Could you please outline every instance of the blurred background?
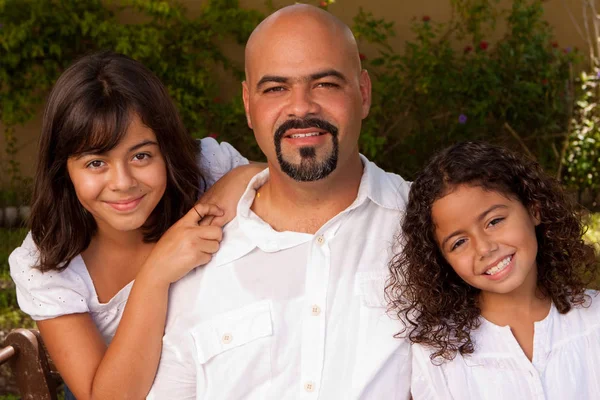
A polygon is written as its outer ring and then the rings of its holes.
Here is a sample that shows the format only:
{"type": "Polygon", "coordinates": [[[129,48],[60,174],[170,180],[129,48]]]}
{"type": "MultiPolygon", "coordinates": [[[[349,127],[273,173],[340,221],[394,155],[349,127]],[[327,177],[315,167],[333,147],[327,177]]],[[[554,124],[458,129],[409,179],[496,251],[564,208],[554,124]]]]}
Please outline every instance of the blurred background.
{"type": "MultiPolygon", "coordinates": [[[[370,71],[373,83],[373,107],[363,126],[360,142],[361,152],[384,168],[411,179],[433,152],[457,141],[475,139],[491,141],[520,151],[539,161],[548,172],[557,177],[589,213],[587,240],[597,244],[600,239],[600,114],[596,106],[600,95],[600,0],[327,0],[307,2],[337,15],[352,28],[358,40],[363,66],[370,71]]],[[[262,156],[246,123],[240,94],[243,75],[243,46],[251,31],[267,14],[294,1],[262,0],[0,0],[0,339],[14,327],[33,327],[33,323],[18,311],[12,282],[8,274],[7,257],[24,238],[43,107],[48,91],[62,71],[80,56],[101,49],[112,49],[140,60],[165,82],[192,136],[209,136],[232,143],[247,159],[262,160],[262,156]]],[[[14,399],[15,390],[4,369],[0,373],[0,399],[14,399]]]]}

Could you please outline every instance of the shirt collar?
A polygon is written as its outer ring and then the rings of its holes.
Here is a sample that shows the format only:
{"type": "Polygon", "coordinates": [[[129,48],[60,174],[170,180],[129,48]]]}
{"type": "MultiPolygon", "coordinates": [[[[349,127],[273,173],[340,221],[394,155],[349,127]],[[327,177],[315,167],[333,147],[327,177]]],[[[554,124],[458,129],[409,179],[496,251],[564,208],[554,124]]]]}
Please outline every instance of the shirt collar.
{"type": "MultiPolygon", "coordinates": [[[[237,221],[241,230],[262,250],[268,252],[278,251],[295,246],[308,241],[314,236],[296,232],[277,232],[254,213],[251,208],[258,189],[264,185],[269,179],[269,169],[267,168],[252,178],[240,200],[237,207],[237,221]]],[[[374,163],[369,161],[365,156],[360,155],[363,166],[363,172],[356,200],[348,208],[346,212],[358,207],[370,200],[379,206],[388,209],[398,211],[404,210],[408,198],[409,184],[398,175],[385,172],[374,163]]]]}

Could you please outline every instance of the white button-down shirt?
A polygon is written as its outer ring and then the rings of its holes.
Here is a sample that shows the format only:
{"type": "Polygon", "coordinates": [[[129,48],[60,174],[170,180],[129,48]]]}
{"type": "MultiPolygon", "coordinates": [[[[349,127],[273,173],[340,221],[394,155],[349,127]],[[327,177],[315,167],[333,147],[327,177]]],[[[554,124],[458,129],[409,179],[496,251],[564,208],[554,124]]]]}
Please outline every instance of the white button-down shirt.
{"type": "Polygon", "coordinates": [[[410,185],[397,175],[386,173],[363,157],[364,170],[357,198],[348,208],[329,221],[315,235],[295,232],[277,232],[250,210],[257,189],[268,180],[268,169],[254,177],[238,205],[237,217],[225,227],[220,250],[210,263],[193,271],[172,287],[166,331],[160,365],[149,399],[277,399],[313,399],[332,400],[369,399],[409,399],[410,369],[410,347],[407,341],[393,338],[400,329],[400,324],[386,314],[384,290],[392,247],[407,199],[410,185]]]}
{"type": "Polygon", "coordinates": [[[553,305],[547,317],[543,320],[535,323],[533,361],[529,360],[514,337],[509,326],[498,326],[482,318],[482,325],[470,334],[475,344],[475,353],[466,356],[457,355],[455,359],[437,366],[430,362],[431,350],[420,345],[413,346],[413,367],[412,388],[414,400],[430,399],[449,400],[456,399],[509,400],[591,400],[600,398],[600,298],[595,291],[587,291],[593,302],[585,307],[575,307],[566,314],[560,314],[553,305]]]}

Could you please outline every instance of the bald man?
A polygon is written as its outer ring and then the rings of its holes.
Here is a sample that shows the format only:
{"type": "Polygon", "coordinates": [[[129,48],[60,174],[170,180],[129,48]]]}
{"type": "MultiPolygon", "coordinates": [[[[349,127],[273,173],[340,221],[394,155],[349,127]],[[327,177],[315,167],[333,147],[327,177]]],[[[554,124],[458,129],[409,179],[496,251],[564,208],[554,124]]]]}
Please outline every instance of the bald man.
{"type": "Polygon", "coordinates": [[[384,291],[391,249],[410,186],[399,176],[385,172],[359,154],[358,143],[362,120],[368,115],[371,101],[371,83],[367,72],[361,68],[356,42],[349,28],[330,14],[312,6],[296,5],[281,9],[264,20],[251,35],[246,48],[246,80],[243,84],[243,97],[248,123],[268,161],[268,168],[253,178],[238,205],[236,218],[225,227],[221,249],[205,267],[198,268],[172,287],[161,362],[149,399],[346,399],[409,399],[410,362],[408,342],[393,337],[401,325],[386,315],[384,291]]]}

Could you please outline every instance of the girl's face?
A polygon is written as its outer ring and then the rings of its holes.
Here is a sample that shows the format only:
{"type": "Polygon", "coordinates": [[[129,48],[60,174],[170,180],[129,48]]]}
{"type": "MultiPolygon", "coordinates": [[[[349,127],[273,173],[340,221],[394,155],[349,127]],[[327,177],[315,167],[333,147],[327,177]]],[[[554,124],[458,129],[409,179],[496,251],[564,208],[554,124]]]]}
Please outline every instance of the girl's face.
{"type": "Polygon", "coordinates": [[[537,277],[536,257],[538,248],[535,230],[540,221],[538,215],[532,215],[519,200],[495,191],[487,191],[477,186],[461,185],[445,196],[434,202],[432,208],[432,216],[435,227],[435,235],[440,249],[445,258],[459,276],[470,285],[483,291],[506,294],[518,289],[526,282],[535,284],[537,277]]]}
{"type": "Polygon", "coordinates": [[[142,227],[164,194],[167,183],[166,165],[153,131],[142,123],[136,114],[130,124],[125,136],[117,146],[108,152],[101,154],[84,154],[69,158],[66,166],[78,199],[85,209],[92,214],[98,226],[99,232],[106,232],[111,230],[130,231],[142,227]]]}

